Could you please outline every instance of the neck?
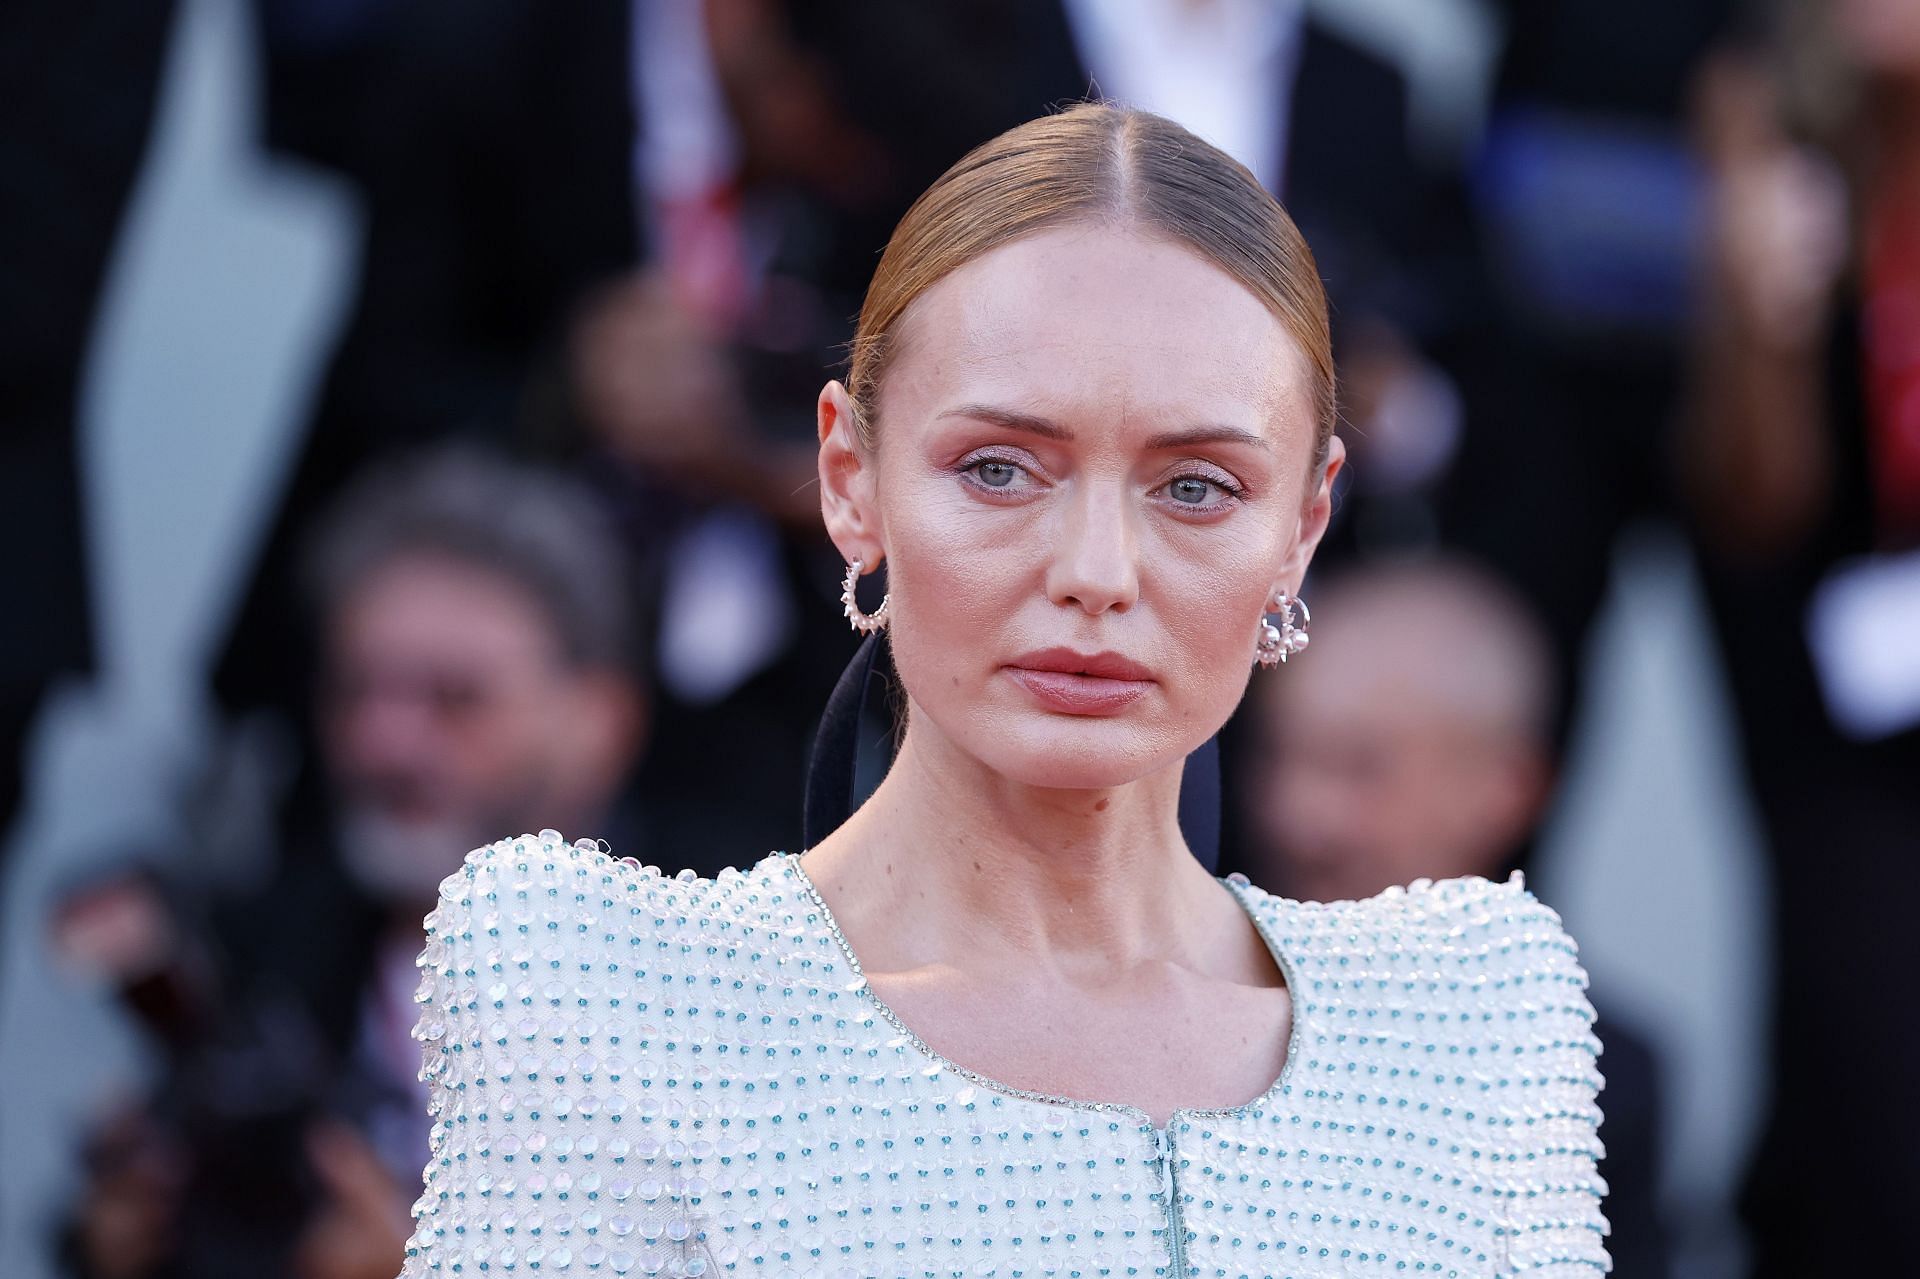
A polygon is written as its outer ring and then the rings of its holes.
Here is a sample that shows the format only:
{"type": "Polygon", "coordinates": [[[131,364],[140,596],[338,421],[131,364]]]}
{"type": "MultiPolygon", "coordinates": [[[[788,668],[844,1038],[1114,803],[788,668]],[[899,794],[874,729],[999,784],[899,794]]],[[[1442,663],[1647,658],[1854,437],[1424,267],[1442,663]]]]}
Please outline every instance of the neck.
{"type": "Polygon", "coordinates": [[[1193,958],[1202,949],[1222,891],[1188,851],[1178,829],[1177,807],[1182,768],[1178,763],[1138,781],[1110,788],[1065,790],[1027,786],[994,771],[914,715],[899,755],[876,793],[843,827],[806,856],[807,867],[870,970],[887,973],[946,963],[969,970],[990,962],[1086,975],[1122,971],[1145,958],[1193,958]]]}

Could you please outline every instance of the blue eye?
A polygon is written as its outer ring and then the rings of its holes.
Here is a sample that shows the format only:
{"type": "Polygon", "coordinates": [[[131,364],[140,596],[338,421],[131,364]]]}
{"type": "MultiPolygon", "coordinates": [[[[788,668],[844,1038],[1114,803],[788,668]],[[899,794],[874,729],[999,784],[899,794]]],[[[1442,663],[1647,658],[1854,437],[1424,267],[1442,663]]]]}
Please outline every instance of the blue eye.
{"type": "Polygon", "coordinates": [[[1210,481],[1192,477],[1173,480],[1169,485],[1167,491],[1175,500],[1183,503],[1196,505],[1203,504],[1210,498],[1211,492],[1216,486],[1210,481]]]}
{"type": "Polygon", "coordinates": [[[1017,477],[1019,467],[1007,462],[992,460],[984,460],[975,464],[974,468],[975,475],[982,483],[991,487],[1002,488],[1011,485],[1017,477]]]}

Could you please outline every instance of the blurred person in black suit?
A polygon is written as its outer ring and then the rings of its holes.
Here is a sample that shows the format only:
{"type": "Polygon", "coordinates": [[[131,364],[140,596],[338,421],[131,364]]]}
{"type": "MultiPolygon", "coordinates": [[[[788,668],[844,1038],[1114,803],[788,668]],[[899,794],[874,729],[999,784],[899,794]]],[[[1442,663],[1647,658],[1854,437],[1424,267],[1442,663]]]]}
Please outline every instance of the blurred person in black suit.
{"type": "Polygon", "coordinates": [[[216,655],[212,689],[222,712],[235,719],[258,713],[291,727],[298,750],[292,795],[311,809],[324,802],[309,698],[320,656],[294,587],[300,534],[353,478],[386,451],[453,437],[485,441],[520,456],[569,459],[614,507],[634,546],[630,591],[645,595],[656,531],[651,510],[622,473],[572,429],[567,372],[568,333],[578,309],[597,286],[630,270],[642,252],[632,165],[635,119],[630,80],[631,26],[628,0],[588,0],[555,6],[524,0],[381,0],[345,5],[253,0],[263,88],[262,143],[276,152],[345,176],[364,205],[364,227],[351,302],[283,489],[243,575],[238,606],[216,655]]]}
{"type": "Polygon", "coordinates": [[[1672,518],[1678,505],[1668,469],[1696,270],[1701,184],[1689,141],[1686,113],[1691,76],[1740,5],[1739,0],[1625,0],[1610,6],[1571,0],[1502,0],[1506,29],[1483,135],[1470,161],[1463,193],[1472,246],[1456,270],[1459,321],[1442,362],[1457,377],[1467,426],[1439,497],[1441,542],[1493,565],[1520,589],[1548,629],[1557,653],[1556,738],[1564,745],[1576,707],[1586,637],[1606,595],[1617,537],[1636,520],[1672,518]]]}
{"type": "Polygon", "coordinates": [[[565,478],[505,462],[468,446],[443,446],[366,475],[345,493],[303,553],[322,674],[312,694],[329,796],[321,821],[292,817],[272,877],[256,895],[197,905],[192,885],[134,873],[91,884],[71,895],[57,931],[69,956],[109,973],[165,1049],[168,1069],[148,1103],[103,1122],[91,1146],[92,1180],[63,1241],[68,1271],[79,1276],[297,1276],[301,1279],[392,1279],[410,1226],[407,1210],[427,1155],[418,1044],[410,1038],[422,927],[441,880],[496,829],[596,829],[629,854],[647,847],[627,789],[647,732],[623,550],[588,490],[565,478]]]}
{"type": "Polygon", "coordinates": [[[1912,622],[1920,596],[1920,8],[1905,0],[1782,3],[1705,67],[1695,96],[1697,137],[1708,174],[1707,239],[1678,467],[1773,877],[1772,1107],[1742,1197],[1758,1277],[1892,1274],[1910,1265],[1902,1232],[1920,1180],[1920,1022],[1888,1004],[1888,977],[1909,967],[1913,934],[1906,907],[1920,889],[1920,646],[1912,622]]]}
{"type": "MultiPolygon", "coordinates": [[[[1424,558],[1350,564],[1314,581],[1314,641],[1305,658],[1255,685],[1249,696],[1251,740],[1239,766],[1246,832],[1235,866],[1287,896],[1314,901],[1360,900],[1415,879],[1477,874],[1499,879],[1516,869],[1517,851],[1536,827],[1553,793],[1552,708],[1555,656],[1544,628],[1511,587],[1468,560],[1424,558]]],[[[1603,994],[1597,997],[1602,1070],[1608,1248],[1618,1275],[1654,1279],[1669,1274],[1669,1241],[1656,1200],[1661,1101],[1660,1067],[1645,1039],[1615,1018],[1603,994]]]]}

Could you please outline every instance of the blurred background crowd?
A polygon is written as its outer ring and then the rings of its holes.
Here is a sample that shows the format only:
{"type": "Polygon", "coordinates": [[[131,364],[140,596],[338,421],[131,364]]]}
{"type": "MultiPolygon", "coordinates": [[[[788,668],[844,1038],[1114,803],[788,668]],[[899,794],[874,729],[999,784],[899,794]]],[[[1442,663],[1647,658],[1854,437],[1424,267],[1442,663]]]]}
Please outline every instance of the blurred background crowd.
{"type": "Polygon", "coordinates": [[[1616,1275],[1795,1279],[1903,1273],[1907,1209],[1920,1198],[1920,1019],[1908,990],[1920,877],[1920,0],[7,0],[0,19],[0,801],[0,1272],[21,1279],[392,1279],[427,1147],[412,1003],[421,914],[469,847],[549,826],[655,865],[711,873],[799,843],[803,771],[817,717],[852,648],[812,485],[813,395],[839,365],[877,251],[912,197],[971,145],[1057,104],[1099,95],[1166,113],[1234,153],[1285,202],[1312,244],[1333,300],[1350,466],[1305,596],[1316,624],[1310,652],[1255,682],[1222,747],[1226,816],[1219,868],[1304,899],[1359,897],[1418,876],[1525,873],[1581,941],[1599,1014],[1616,1275]]]}

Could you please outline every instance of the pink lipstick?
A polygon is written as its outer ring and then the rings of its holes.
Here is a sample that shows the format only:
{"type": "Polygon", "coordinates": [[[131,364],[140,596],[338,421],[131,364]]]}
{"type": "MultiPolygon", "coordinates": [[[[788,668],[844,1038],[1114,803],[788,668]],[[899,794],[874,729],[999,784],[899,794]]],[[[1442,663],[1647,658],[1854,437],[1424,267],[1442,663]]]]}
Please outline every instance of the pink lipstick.
{"type": "Polygon", "coordinates": [[[1057,647],[1026,653],[1006,665],[1005,671],[1043,706],[1060,713],[1087,716],[1111,716],[1119,713],[1148,694],[1154,683],[1149,669],[1116,653],[1083,654],[1067,648],[1057,647]]]}

